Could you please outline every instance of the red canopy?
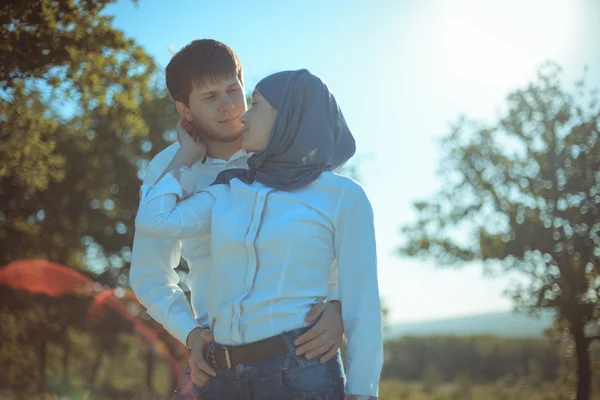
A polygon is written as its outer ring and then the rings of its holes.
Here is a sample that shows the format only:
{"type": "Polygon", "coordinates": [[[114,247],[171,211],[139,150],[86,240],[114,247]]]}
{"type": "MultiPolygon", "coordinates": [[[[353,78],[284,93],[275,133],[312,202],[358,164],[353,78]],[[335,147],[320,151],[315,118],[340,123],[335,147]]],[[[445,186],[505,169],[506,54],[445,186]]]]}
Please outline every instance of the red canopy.
{"type": "Polygon", "coordinates": [[[125,291],[120,298],[115,295],[115,289],[108,289],[99,293],[93,289],[101,285],[85,275],[77,271],[59,264],[44,260],[30,259],[12,262],[0,268],[0,283],[17,290],[23,290],[33,293],[40,293],[55,297],[60,297],[66,294],[82,293],[95,297],[88,311],[88,320],[92,325],[102,323],[105,309],[110,307],[130,322],[133,326],[136,334],[143,344],[151,347],[166,359],[174,376],[178,376],[181,372],[180,364],[169,352],[154,330],[146,325],[139,317],[131,313],[126,304],[131,303],[141,307],[132,291],[125,291]]]}
{"type": "Polygon", "coordinates": [[[59,264],[44,260],[30,259],[28,260],[21,260],[10,263],[0,269],[0,283],[15,289],[44,294],[54,297],[59,297],[66,294],[83,293],[91,295],[94,281],[83,274],[77,271],[59,264]]]}

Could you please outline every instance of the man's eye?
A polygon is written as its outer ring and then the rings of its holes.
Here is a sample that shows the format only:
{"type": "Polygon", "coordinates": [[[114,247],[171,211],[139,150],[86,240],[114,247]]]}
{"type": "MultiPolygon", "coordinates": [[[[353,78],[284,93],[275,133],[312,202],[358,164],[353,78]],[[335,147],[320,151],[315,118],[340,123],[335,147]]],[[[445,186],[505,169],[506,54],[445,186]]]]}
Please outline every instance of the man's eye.
{"type": "Polygon", "coordinates": [[[237,88],[232,88],[227,91],[231,93],[236,92],[237,92],[241,89],[237,88]]]}
{"type": "Polygon", "coordinates": [[[217,96],[214,94],[211,95],[206,97],[205,96],[205,100],[208,100],[213,99],[217,96]]]}

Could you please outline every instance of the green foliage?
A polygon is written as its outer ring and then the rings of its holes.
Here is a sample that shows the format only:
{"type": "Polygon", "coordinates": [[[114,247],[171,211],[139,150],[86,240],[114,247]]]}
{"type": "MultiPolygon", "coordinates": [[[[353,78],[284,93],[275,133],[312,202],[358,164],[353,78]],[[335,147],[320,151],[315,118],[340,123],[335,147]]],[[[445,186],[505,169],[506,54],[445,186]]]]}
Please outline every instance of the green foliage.
{"type": "MultiPolygon", "coordinates": [[[[0,90],[12,89],[26,79],[48,79],[50,84],[57,85],[63,83],[49,75],[51,67],[65,67],[70,70],[69,75],[81,75],[90,67],[88,63],[77,64],[77,62],[88,57],[99,63],[101,68],[104,64],[103,55],[107,56],[106,63],[111,63],[110,56],[115,57],[113,50],[128,51],[132,49],[133,42],[125,39],[123,33],[111,27],[112,18],[100,15],[105,6],[117,0],[58,1],[48,0],[37,0],[25,2],[17,0],[3,1],[0,23],[3,40],[0,49],[0,57],[3,61],[3,67],[0,73],[0,90]]],[[[90,76],[90,83],[97,82],[97,76],[90,76]]]]}
{"type": "Polygon", "coordinates": [[[30,3],[12,0],[3,4],[0,18],[4,40],[0,48],[2,59],[7,61],[0,72],[0,194],[0,265],[22,258],[44,258],[77,268],[90,267],[94,272],[105,273],[100,279],[112,286],[126,286],[125,272],[130,257],[134,214],[137,207],[139,181],[138,172],[158,149],[164,148],[170,138],[163,135],[174,126],[174,111],[165,92],[154,87],[157,69],[151,57],[112,25],[112,17],[100,14],[112,0],[66,1],[37,0],[30,3]]]}

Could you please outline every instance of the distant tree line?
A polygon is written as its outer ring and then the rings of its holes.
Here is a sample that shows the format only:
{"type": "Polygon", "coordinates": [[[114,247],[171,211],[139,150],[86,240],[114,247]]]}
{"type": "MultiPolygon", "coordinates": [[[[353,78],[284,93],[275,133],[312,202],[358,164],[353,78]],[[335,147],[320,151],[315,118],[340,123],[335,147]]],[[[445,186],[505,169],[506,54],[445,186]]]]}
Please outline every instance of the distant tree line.
{"type": "MultiPolygon", "coordinates": [[[[453,381],[466,375],[473,383],[483,383],[494,382],[499,379],[512,378],[516,379],[534,374],[544,381],[557,381],[561,362],[560,346],[554,341],[542,338],[504,338],[489,336],[476,336],[464,337],[441,336],[437,337],[406,337],[385,343],[385,362],[383,370],[383,378],[405,381],[420,381],[431,379],[431,375],[436,375],[440,381],[453,381]]],[[[600,361],[600,347],[596,345],[594,359],[600,361]]]]}

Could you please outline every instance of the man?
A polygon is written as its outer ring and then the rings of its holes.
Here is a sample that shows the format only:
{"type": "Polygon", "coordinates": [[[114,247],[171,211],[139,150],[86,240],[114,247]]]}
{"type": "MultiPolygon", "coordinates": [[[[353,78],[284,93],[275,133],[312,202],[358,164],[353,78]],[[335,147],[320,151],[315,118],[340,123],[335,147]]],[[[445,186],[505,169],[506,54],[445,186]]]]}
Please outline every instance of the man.
{"type": "MultiPolygon", "coordinates": [[[[185,47],[174,56],[166,68],[166,80],[167,88],[181,117],[181,126],[201,138],[207,149],[207,157],[192,166],[197,182],[196,188],[208,187],[223,169],[247,167],[247,153],[240,149],[243,127],[239,119],[247,108],[243,83],[243,71],[241,63],[233,51],[225,44],[212,40],[196,40],[185,47]]],[[[216,374],[214,368],[205,360],[204,353],[207,343],[213,340],[212,333],[206,328],[210,326],[207,311],[211,257],[209,241],[196,238],[174,241],[147,237],[135,232],[130,278],[131,287],[150,315],[190,349],[190,360],[180,383],[180,388],[190,388],[190,381],[201,388],[209,377],[216,374]],[[179,278],[173,269],[179,264],[181,255],[187,261],[190,271],[187,280],[191,295],[191,306],[178,284],[179,278]]],[[[297,353],[310,359],[320,357],[322,362],[329,360],[336,354],[342,339],[343,327],[341,316],[341,306],[337,300],[337,288],[335,284],[330,284],[330,302],[316,305],[307,316],[307,322],[317,322],[313,327],[296,341],[297,353]]],[[[176,142],[157,155],[149,164],[143,184],[154,184],[162,175],[170,170],[179,146],[176,142]]]]}

